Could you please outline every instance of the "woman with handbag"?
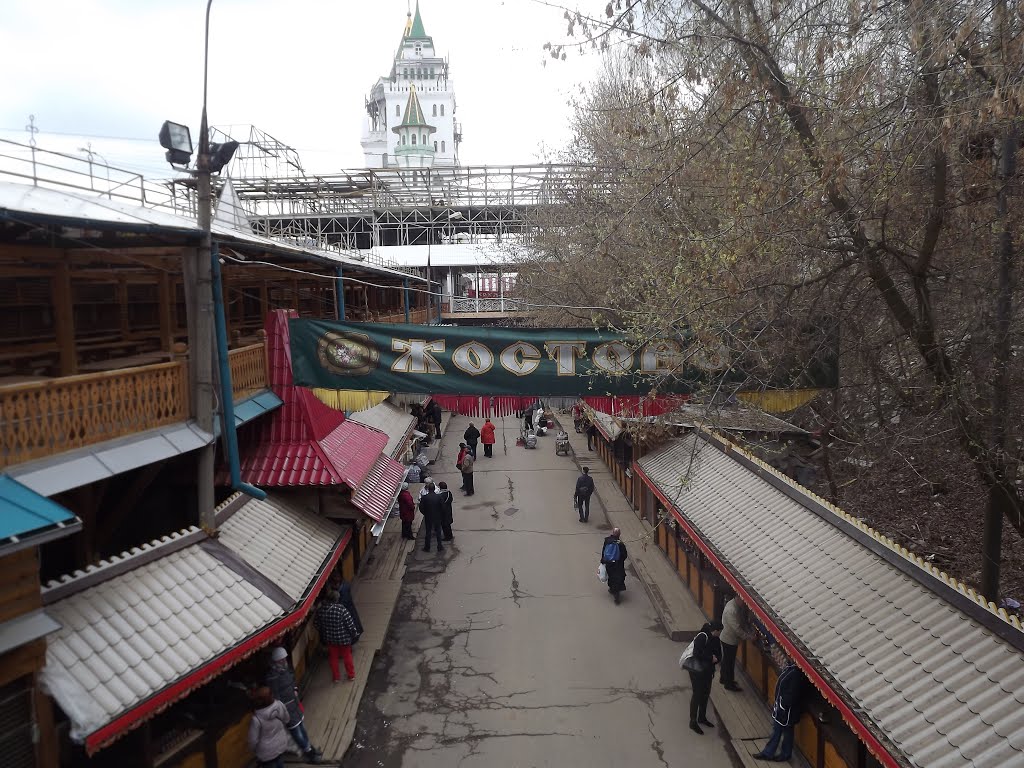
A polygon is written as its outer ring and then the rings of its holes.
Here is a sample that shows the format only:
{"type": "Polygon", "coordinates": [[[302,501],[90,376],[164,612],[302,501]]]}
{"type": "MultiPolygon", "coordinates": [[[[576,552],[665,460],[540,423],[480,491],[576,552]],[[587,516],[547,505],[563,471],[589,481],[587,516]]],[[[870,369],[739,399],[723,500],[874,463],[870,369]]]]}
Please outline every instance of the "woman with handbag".
{"type": "Polygon", "coordinates": [[[723,625],[716,620],[704,624],[694,639],[692,656],[685,661],[684,668],[689,672],[692,688],[690,707],[690,729],[699,734],[704,734],[700,726],[715,727],[707,718],[707,708],[714,679],[715,667],[722,655],[719,638],[723,625]]]}

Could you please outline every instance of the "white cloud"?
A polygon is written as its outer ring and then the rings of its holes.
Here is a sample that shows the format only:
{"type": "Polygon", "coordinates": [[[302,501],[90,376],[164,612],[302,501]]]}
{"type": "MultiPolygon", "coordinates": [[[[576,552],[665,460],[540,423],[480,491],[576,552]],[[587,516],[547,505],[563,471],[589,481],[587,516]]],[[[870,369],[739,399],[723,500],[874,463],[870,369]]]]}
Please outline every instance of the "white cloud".
{"type": "MultiPolygon", "coordinates": [[[[164,118],[187,123],[198,133],[202,93],[203,0],[164,0],[160,3],[125,0],[37,0],[33,3],[9,3],[0,35],[0,68],[8,74],[0,107],[0,137],[23,141],[29,113],[36,114],[40,147],[73,152],[88,141],[112,162],[162,176],[168,172],[155,136],[164,118]]],[[[362,165],[360,140],[364,98],[377,77],[388,72],[405,23],[406,0],[379,0],[373,3],[337,0],[214,0],[211,15],[208,106],[211,125],[252,124],[298,149],[307,168],[321,172],[362,165]]],[[[558,148],[567,139],[568,99],[597,66],[595,57],[559,62],[547,60],[541,45],[564,34],[561,11],[527,0],[421,0],[421,10],[426,32],[433,36],[437,50],[450,56],[465,139],[460,157],[465,165],[535,162],[540,144],[558,148]]]]}

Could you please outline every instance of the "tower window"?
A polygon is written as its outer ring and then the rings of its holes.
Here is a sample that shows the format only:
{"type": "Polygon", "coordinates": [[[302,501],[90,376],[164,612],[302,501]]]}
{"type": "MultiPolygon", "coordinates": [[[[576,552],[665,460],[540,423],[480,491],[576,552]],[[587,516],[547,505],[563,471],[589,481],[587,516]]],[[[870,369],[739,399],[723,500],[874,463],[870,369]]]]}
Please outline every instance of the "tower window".
{"type": "Polygon", "coordinates": [[[401,115],[400,109],[400,105],[396,104],[396,113],[395,111],[396,116],[400,117],[401,115]]]}
{"type": "Polygon", "coordinates": [[[437,152],[438,148],[438,142],[436,141],[434,141],[434,151],[437,152]]]}
{"type": "Polygon", "coordinates": [[[440,107],[440,115],[443,116],[444,116],[445,112],[445,109],[443,103],[440,107]]]}
{"type": "Polygon", "coordinates": [[[411,143],[412,145],[416,145],[417,141],[417,135],[413,134],[411,139],[411,143]]]}
{"type": "Polygon", "coordinates": [[[445,152],[446,151],[445,146],[445,141],[441,141],[441,152],[445,152]]]}
{"type": "Polygon", "coordinates": [[[438,114],[438,109],[437,104],[433,105],[432,116],[436,117],[438,114]]]}
{"type": "Polygon", "coordinates": [[[421,143],[424,145],[428,144],[427,143],[426,135],[422,133],[421,138],[421,143]]]}
{"type": "Polygon", "coordinates": [[[402,137],[402,143],[404,146],[407,142],[407,138],[404,134],[402,137]]]}
{"type": "Polygon", "coordinates": [[[383,152],[382,157],[382,167],[386,167],[388,163],[388,154],[383,152]]]}

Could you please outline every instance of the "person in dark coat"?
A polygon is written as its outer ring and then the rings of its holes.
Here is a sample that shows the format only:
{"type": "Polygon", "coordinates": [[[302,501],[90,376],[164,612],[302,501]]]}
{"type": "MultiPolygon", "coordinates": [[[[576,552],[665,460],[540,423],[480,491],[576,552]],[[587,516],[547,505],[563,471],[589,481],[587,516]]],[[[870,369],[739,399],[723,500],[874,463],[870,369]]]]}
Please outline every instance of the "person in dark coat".
{"type": "Polygon", "coordinates": [[[351,584],[346,581],[342,581],[338,587],[338,601],[344,606],[351,616],[356,627],[357,635],[363,634],[363,626],[352,596],[351,584]]]}
{"type": "Polygon", "coordinates": [[[339,592],[329,591],[324,601],[318,606],[314,619],[314,625],[319,633],[322,644],[326,647],[333,681],[336,683],[340,681],[339,656],[343,659],[349,681],[355,679],[355,673],[352,652],[352,646],[358,638],[359,634],[351,614],[339,600],[339,592]]]}
{"type": "Polygon", "coordinates": [[[453,502],[454,498],[453,493],[449,490],[446,482],[443,481],[438,484],[438,495],[441,499],[442,509],[441,525],[444,541],[452,541],[454,537],[452,532],[453,516],[453,502]]]}
{"type": "Polygon", "coordinates": [[[408,483],[403,483],[402,489],[398,497],[399,512],[402,528],[402,539],[415,539],[411,528],[415,518],[415,501],[410,491],[408,483]]]}
{"type": "Polygon", "coordinates": [[[589,522],[590,506],[590,500],[595,488],[595,484],[593,479],[589,474],[589,467],[583,466],[582,473],[577,479],[574,494],[574,505],[578,512],[580,522],[589,522]]]}
{"type": "Polygon", "coordinates": [[[528,432],[533,429],[533,424],[534,414],[536,410],[537,406],[536,405],[532,405],[527,408],[524,414],[524,420],[525,428],[528,432]]]}
{"type": "Polygon", "coordinates": [[[591,421],[586,427],[585,432],[587,439],[587,448],[592,451],[595,450],[598,433],[596,425],[591,421]]]}
{"type": "Polygon", "coordinates": [[[707,707],[709,702],[716,666],[722,655],[719,639],[723,624],[715,620],[704,624],[694,639],[694,650],[693,657],[703,663],[701,671],[688,670],[690,676],[692,689],[690,704],[689,729],[699,734],[704,734],[700,726],[715,727],[707,718],[707,707]]]}
{"type": "Polygon", "coordinates": [[[754,755],[755,759],[779,762],[789,762],[793,753],[794,729],[802,714],[803,699],[806,686],[806,678],[792,660],[788,659],[776,682],[774,703],[772,712],[773,730],[768,742],[762,751],[754,755]]]}
{"type": "Polygon", "coordinates": [[[443,551],[441,522],[443,514],[443,507],[440,494],[436,493],[434,485],[431,481],[425,487],[426,493],[420,497],[420,511],[424,518],[425,540],[423,551],[431,552],[431,541],[432,535],[436,537],[438,552],[443,551]]]}
{"type": "Polygon", "coordinates": [[[431,421],[436,431],[436,438],[439,439],[442,437],[441,429],[442,419],[442,409],[439,403],[435,399],[430,403],[429,410],[431,421]]]}
{"type": "Polygon", "coordinates": [[[601,555],[601,563],[605,565],[608,578],[608,589],[617,605],[620,600],[620,593],[625,590],[625,562],[628,557],[628,553],[625,544],[621,542],[621,531],[617,527],[612,529],[610,535],[604,539],[601,555]],[[610,543],[617,544],[617,556],[609,557],[606,552],[610,543]]]}
{"type": "Polygon", "coordinates": [[[477,446],[481,433],[471,422],[464,434],[464,438],[467,444],[469,450],[475,459],[477,453],[477,446]]]}
{"type": "Polygon", "coordinates": [[[275,698],[283,703],[288,711],[289,719],[287,726],[290,735],[302,753],[305,761],[312,764],[321,764],[322,753],[311,745],[304,724],[304,714],[299,702],[299,695],[295,679],[288,662],[288,653],[283,647],[275,647],[271,653],[271,663],[266,676],[265,682],[275,698]]]}

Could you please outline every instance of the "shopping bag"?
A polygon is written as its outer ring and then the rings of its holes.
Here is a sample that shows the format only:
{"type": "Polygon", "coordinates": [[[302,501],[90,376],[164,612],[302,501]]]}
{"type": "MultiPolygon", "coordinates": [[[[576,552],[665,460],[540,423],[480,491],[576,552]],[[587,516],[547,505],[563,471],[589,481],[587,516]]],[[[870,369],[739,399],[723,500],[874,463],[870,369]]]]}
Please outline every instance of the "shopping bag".
{"type": "Polygon", "coordinates": [[[598,570],[598,574],[599,580],[603,583],[607,582],[608,578],[607,569],[605,563],[600,563],[598,570]]]}

